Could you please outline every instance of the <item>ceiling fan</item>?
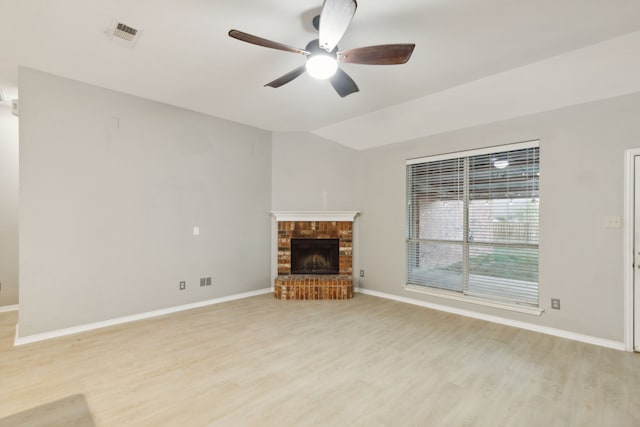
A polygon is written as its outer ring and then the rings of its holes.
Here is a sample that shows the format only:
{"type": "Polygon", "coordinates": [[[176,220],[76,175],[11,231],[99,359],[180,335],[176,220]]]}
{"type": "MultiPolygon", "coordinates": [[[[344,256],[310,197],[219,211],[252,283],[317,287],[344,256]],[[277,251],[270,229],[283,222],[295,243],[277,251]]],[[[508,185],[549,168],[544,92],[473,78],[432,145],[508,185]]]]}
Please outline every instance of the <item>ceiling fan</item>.
{"type": "Polygon", "coordinates": [[[338,62],[372,65],[390,65],[407,63],[414,49],[415,44],[394,44],[370,46],[339,51],[337,45],[345,33],[355,13],[357,6],[356,0],[324,0],[321,15],[314,17],[313,25],[319,32],[319,38],[309,42],[304,49],[289,46],[233,29],[228,32],[230,37],[249,43],[265,47],[303,55],[306,55],[306,64],[301,66],[264,85],[275,88],[290,82],[301,75],[306,71],[313,77],[321,79],[328,79],[335,90],[342,98],[360,90],[351,77],[338,67],[338,62]]]}

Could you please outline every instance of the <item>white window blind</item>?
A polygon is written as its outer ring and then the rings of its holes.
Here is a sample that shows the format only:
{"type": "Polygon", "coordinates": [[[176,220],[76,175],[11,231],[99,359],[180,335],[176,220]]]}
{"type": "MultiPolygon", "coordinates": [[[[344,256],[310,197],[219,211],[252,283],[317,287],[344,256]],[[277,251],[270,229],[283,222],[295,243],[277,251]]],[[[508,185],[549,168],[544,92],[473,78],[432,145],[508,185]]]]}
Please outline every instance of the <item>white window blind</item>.
{"type": "Polygon", "coordinates": [[[481,298],[538,306],[539,174],[539,143],[534,142],[407,161],[408,232],[407,247],[408,284],[441,289],[481,298]]]}

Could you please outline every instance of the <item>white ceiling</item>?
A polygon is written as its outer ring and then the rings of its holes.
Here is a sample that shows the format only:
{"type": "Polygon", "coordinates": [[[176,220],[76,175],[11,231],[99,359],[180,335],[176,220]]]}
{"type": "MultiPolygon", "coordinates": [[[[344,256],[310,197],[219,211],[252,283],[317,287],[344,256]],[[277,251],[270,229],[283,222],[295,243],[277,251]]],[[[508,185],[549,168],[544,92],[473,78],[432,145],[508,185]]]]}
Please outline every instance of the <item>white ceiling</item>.
{"type": "MultiPolygon", "coordinates": [[[[315,35],[310,19],[320,11],[322,0],[0,0],[0,87],[8,97],[17,96],[17,66],[22,65],[96,85],[273,131],[309,131],[358,149],[400,140],[388,129],[401,129],[401,140],[441,131],[447,127],[427,128],[411,108],[423,108],[426,102],[435,111],[442,94],[455,89],[455,99],[463,99],[457,88],[482,89],[471,82],[486,82],[490,77],[555,60],[550,58],[640,31],[640,0],[361,0],[351,25],[339,46],[343,49],[386,43],[417,43],[409,64],[392,66],[341,65],[360,86],[360,92],[341,99],[326,81],[316,81],[306,74],[277,90],[262,85],[304,63],[302,56],[255,46],[227,37],[228,31],[233,28],[296,47],[304,47],[315,35]],[[143,31],[133,49],[109,42],[105,32],[114,19],[143,31]],[[404,126],[406,115],[412,116],[404,126]]],[[[563,67],[562,60],[553,67],[563,67]]]]}

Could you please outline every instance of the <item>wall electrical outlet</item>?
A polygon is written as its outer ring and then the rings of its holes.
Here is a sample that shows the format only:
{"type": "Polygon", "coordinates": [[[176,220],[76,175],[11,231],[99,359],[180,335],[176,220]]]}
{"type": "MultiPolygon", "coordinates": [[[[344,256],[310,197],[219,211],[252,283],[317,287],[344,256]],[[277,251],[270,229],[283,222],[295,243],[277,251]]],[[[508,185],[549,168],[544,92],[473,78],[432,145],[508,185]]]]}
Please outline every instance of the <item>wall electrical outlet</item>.
{"type": "Polygon", "coordinates": [[[179,290],[185,290],[186,288],[186,282],[184,281],[180,281],[179,284],[179,290]]]}
{"type": "Polygon", "coordinates": [[[206,280],[206,286],[211,286],[212,284],[212,279],[211,277],[207,277],[206,280]]]}
{"type": "Polygon", "coordinates": [[[552,298],[551,301],[551,308],[553,309],[560,310],[560,299],[552,298]]]}
{"type": "Polygon", "coordinates": [[[622,226],[622,217],[620,216],[605,216],[604,220],[604,224],[605,228],[621,228],[622,226]]]}
{"type": "Polygon", "coordinates": [[[360,270],[360,277],[365,277],[365,273],[364,270],[360,270]]]}

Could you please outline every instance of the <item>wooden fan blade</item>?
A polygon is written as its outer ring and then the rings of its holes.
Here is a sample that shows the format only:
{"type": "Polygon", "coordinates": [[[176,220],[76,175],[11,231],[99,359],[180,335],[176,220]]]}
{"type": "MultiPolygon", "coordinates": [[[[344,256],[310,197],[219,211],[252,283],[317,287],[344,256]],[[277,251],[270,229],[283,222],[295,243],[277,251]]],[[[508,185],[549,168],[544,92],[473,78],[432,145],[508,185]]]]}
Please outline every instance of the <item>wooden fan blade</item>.
{"type": "Polygon", "coordinates": [[[357,4],[356,0],[325,0],[320,17],[319,30],[319,43],[320,47],[330,53],[337,45],[346,31],[357,9],[357,4]]]}
{"type": "Polygon", "coordinates": [[[299,67],[265,85],[270,87],[277,88],[293,80],[298,77],[305,72],[305,64],[299,67]]]}
{"type": "Polygon", "coordinates": [[[404,64],[409,60],[416,44],[390,44],[388,45],[381,45],[356,48],[338,52],[337,55],[337,60],[341,62],[374,65],[385,65],[404,64]]]}
{"type": "Polygon", "coordinates": [[[358,87],[351,77],[339,68],[338,68],[336,72],[329,80],[332,85],[340,97],[344,97],[352,93],[360,91],[358,87]]]}
{"type": "Polygon", "coordinates": [[[302,49],[297,48],[286,45],[262,38],[237,30],[233,29],[229,31],[228,35],[233,38],[249,43],[256,45],[274,49],[298,54],[309,55],[310,53],[302,49]]]}

